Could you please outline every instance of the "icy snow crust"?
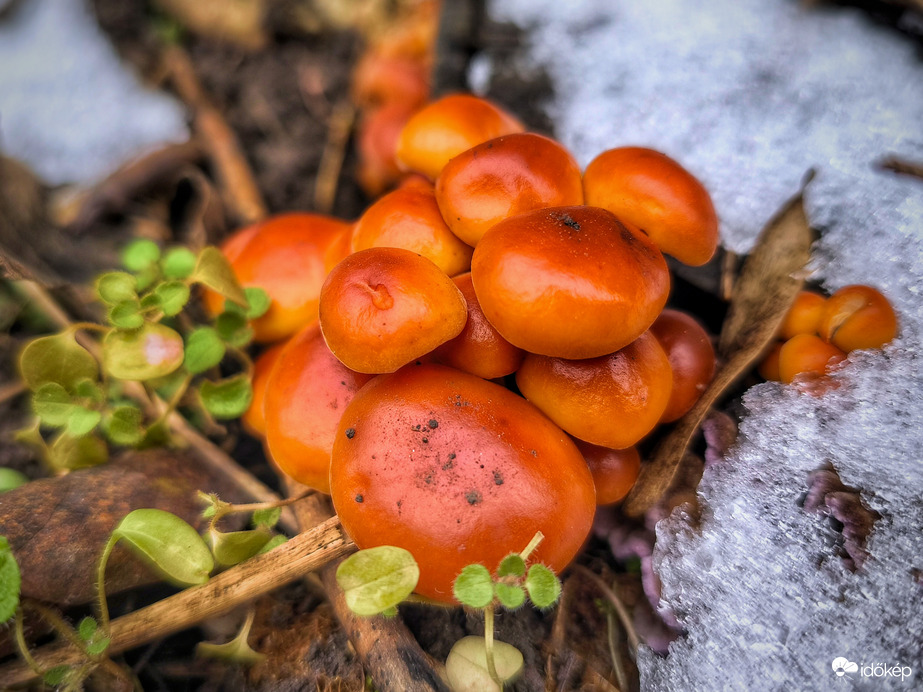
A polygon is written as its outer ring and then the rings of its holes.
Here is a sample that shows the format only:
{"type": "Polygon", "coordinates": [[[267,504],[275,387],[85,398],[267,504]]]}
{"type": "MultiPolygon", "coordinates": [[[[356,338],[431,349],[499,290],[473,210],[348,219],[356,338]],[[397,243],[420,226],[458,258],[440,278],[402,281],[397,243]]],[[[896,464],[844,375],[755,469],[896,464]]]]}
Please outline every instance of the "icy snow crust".
{"type": "Polygon", "coordinates": [[[143,149],[170,141],[185,141],[188,137],[183,108],[166,94],[144,89],[126,66],[122,65],[82,0],[30,0],[17,6],[10,17],[0,21],[0,152],[27,162],[44,180],[52,184],[73,183],[92,184],[143,149]]]}
{"type": "Polygon", "coordinates": [[[745,394],[740,438],[724,460],[707,468],[699,489],[701,525],[680,508],[658,525],[655,565],[663,580],[663,607],[672,609],[688,631],[662,659],[643,647],[639,659],[644,690],[906,690],[923,688],[923,391],[921,291],[923,287],[923,183],[876,170],[876,163],[888,153],[923,161],[923,69],[911,43],[848,9],[808,9],[794,2],[665,0],[618,4],[605,1],[497,0],[489,3],[492,18],[529,28],[532,59],[546,67],[556,86],[556,100],[548,106],[560,137],[583,165],[604,149],[625,144],[649,145],[675,157],[707,183],[719,212],[723,245],[735,251],[748,251],[764,223],[795,193],[809,168],[818,174],[805,190],[809,219],[824,232],[813,253],[813,275],[829,292],[852,282],[876,285],[891,299],[901,317],[901,336],[883,351],[855,352],[832,379],[839,386],[820,396],[772,383],[756,386],[745,394]],[[850,572],[835,551],[836,529],[828,518],[800,508],[810,473],[830,463],[846,485],[859,488],[867,505],[880,514],[867,546],[872,556],[857,573],[850,572]],[[859,668],[837,677],[831,663],[842,656],[859,668]],[[899,665],[912,669],[911,677],[879,676],[899,665]]]}

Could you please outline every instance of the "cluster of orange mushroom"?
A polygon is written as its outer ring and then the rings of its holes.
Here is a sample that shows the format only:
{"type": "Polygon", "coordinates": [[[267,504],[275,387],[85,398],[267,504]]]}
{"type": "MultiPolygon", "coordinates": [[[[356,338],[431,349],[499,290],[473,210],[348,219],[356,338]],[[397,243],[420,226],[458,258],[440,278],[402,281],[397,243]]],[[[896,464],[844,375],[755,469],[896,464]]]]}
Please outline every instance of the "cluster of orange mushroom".
{"type": "Polygon", "coordinates": [[[451,580],[468,563],[496,564],[505,554],[523,548],[537,530],[545,535],[536,557],[558,570],[566,566],[586,540],[597,504],[617,503],[628,493],[641,467],[637,445],[659,425],[677,419],[690,409],[714,374],[715,358],[709,335],[692,316],[665,308],[672,284],[663,252],[693,266],[706,263],[717,249],[717,219],[709,195],[698,180],[673,159],[650,149],[627,147],[605,151],[583,170],[559,142],[525,130],[518,120],[487,100],[459,93],[425,105],[411,116],[398,137],[395,163],[406,175],[397,188],[379,198],[353,224],[314,214],[286,214],[237,232],[223,247],[242,284],[262,286],[272,298],[272,308],[252,325],[258,341],[288,340],[265,351],[256,363],[253,404],[243,420],[262,437],[273,463],[295,480],[330,495],[345,530],[361,548],[390,543],[409,549],[421,565],[420,594],[452,602],[451,580]]]}
{"type": "Polygon", "coordinates": [[[898,331],[897,315],[887,298],[872,286],[856,284],[844,286],[828,297],[811,290],[804,290],[799,293],[781,325],[776,342],[760,364],[759,372],[765,379],[791,383],[797,379],[814,380],[824,377],[836,365],[846,359],[847,354],[855,350],[880,348],[894,339],[898,331]]]}

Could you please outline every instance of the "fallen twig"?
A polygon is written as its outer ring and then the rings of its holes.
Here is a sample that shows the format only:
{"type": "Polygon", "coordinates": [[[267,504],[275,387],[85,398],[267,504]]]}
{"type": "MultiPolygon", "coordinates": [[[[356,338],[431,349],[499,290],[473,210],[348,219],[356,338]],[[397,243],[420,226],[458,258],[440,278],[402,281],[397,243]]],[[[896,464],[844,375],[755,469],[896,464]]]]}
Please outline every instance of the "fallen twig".
{"type": "Polygon", "coordinates": [[[164,50],[163,59],[164,67],[177,93],[193,113],[193,127],[214,165],[222,198],[228,209],[233,210],[242,222],[249,224],[267,216],[267,208],[248,163],[241,149],[236,136],[219,111],[209,101],[200,84],[187,54],[179,46],[172,46],[164,50]]]}
{"type": "Polygon", "coordinates": [[[315,206],[318,211],[324,213],[330,213],[334,205],[339,178],[346,151],[346,147],[355,119],[355,109],[350,103],[346,102],[336,105],[328,121],[328,136],[319,166],[315,184],[314,197],[315,206]]]}
{"type": "MultiPolygon", "coordinates": [[[[354,544],[341,530],[338,520],[334,517],[295,537],[270,552],[256,556],[213,577],[205,584],[186,589],[174,595],[112,621],[110,626],[111,640],[108,653],[115,654],[182,630],[228,611],[306,575],[354,549],[354,544]]],[[[33,651],[33,658],[42,669],[79,662],[83,654],[67,643],[54,643],[33,651]]],[[[7,686],[23,685],[36,679],[36,675],[23,661],[0,666],[0,679],[7,686]]]]}

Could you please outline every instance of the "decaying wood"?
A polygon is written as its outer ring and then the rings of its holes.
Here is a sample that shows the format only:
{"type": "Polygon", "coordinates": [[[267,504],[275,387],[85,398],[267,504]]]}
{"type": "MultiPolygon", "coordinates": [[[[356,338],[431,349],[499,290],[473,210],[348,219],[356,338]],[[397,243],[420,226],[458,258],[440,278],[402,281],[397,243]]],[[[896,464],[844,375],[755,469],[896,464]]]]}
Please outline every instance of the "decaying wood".
{"type": "Polygon", "coordinates": [[[647,463],[643,464],[636,484],[624,501],[623,510],[628,516],[640,516],[657,503],[674,483],[689,445],[712,406],[763,354],[770,345],[798,292],[802,288],[814,236],[804,210],[802,197],[799,193],[765,228],[742,268],[719,340],[718,351],[720,366],[713,380],[696,404],[661,441],[647,463]]]}
{"type": "MultiPolygon", "coordinates": [[[[304,576],[354,549],[354,544],[342,531],[336,518],[331,518],[267,553],[256,556],[213,577],[206,584],[189,588],[165,599],[111,621],[111,643],[107,653],[115,654],[185,629],[205,620],[228,612],[234,608],[304,576]]],[[[33,655],[42,669],[79,662],[83,655],[67,643],[56,643],[39,648],[33,655]]],[[[0,681],[9,686],[23,685],[35,679],[37,675],[23,663],[15,662],[0,667],[0,681]]]]}
{"type": "MultiPolygon", "coordinates": [[[[448,692],[448,688],[440,676],[440,666],[424,653],[399,616],[387,618],[381,616],[371,617],[356,616],[347,606],[342,591],[336,581],[335,573],[340,559],[323,566],[320,575],[324,588],[336,616],[378,690],[382,692],[403,692],[410,689],[416,692],[448,692]]],[[[332,509],[328,500],[317,495],[313,495],[293,506],[299,521],[304,526],[312,525],[331,515],[332,509]]],[[[302,488],[294,483],[289,483],[289,495],[299,493],[302,488]]]]}
{"type": "Polygon", "coordinates": [[[163,59],[164,67],[177,93],[192,111],[194,120],[193,127],[214,165],[223,200],[228,209],[234,211],[242,223],[249,224],[267,216],[267,208],[235,134],[218,110],[208,100],[196,76],[188,56],[180,47],[172,46],[164,51],[163,59]]]}

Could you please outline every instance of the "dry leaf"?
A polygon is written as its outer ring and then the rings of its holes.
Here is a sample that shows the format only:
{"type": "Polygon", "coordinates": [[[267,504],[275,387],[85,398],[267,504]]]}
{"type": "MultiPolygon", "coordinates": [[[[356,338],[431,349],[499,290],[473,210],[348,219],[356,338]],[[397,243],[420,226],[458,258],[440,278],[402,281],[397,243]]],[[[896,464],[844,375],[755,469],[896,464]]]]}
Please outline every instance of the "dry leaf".
{"type": "MultiPolygon", "coordinates": [[[[37,480],[0,495],[0,535],[7,536],[22,573],[22,596],[64,605],[89,602],[96,596],[95,580],[97,560],[115,525],[133,509],[153,507],[171,511],[196,526],[202,523],[200,517],[202,507],[196,496],[197,490],[216,492],[227,501],[245,501],[228,484],[208,474],[194,458],[174,451],[153,450],[146,452],[130,453],[121,461],[59,477],[37,480]]],[[[109,594],[156,580],[156,575],[127,550],[117,546],[109,560],[106,583],[109,594]]]]}
{"type": "Polygon", "coordinates": [[[804,211],[802,195],[798,195],[765,228],[742,268],[719,340],[718,354],[723,363],[699,401],[660,442],[649,461],[643,465],[637,482],[623,503],[623,511],[629,516],[640,516],[659,501],[673,484],[689,444],[714,402],[746,372],[771,343],[803,282],[814,236],[804,211]]]}

